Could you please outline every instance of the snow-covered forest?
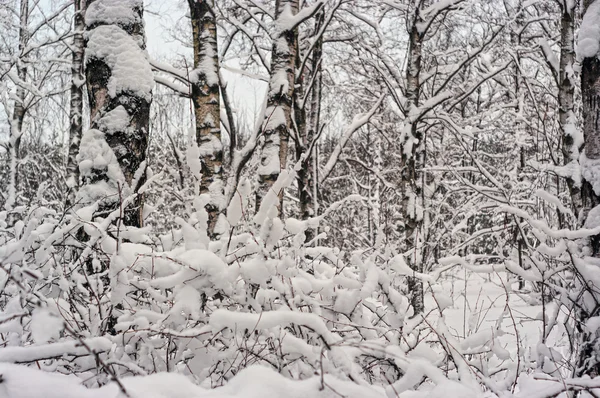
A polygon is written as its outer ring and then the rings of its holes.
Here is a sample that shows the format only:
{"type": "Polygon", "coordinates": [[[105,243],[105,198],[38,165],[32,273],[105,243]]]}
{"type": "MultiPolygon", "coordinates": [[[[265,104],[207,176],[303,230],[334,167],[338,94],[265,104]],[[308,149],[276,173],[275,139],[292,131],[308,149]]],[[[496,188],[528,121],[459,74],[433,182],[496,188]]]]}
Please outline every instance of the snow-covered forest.
{"type": "Polygon", "coordinates": [[[389,398],[549,398],[600,397],[600,0],[0,0],[0,398],[194,398],[308,397],[389,398]]]}

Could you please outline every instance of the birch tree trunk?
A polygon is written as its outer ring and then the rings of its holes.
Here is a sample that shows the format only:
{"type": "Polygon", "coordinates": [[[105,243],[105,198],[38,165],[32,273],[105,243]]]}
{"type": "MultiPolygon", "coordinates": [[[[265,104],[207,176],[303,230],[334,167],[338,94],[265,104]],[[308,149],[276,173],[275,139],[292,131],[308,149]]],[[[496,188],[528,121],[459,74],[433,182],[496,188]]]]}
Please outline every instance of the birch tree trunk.
{"type": "MultiPolygon", "coordinates": [[[[407,253],[407,264],[416,272],[423,272],[422,243],[423,233],[422,229],[423,223],[422,178],[420,169],[424,158],[424,150],[423,135],[414,122],[409,122],[404,128],[404,135],[405,139],[402,150],[402,183],[403,201],[402,205],[404,220],[405,243],[402,252],[407,253]]],[[[407,101],[407,116],[419,105],[421,64],[424,33],[419,31],[419,24],[423,22],[420,13],[420,6],[414,10],[414,16],[409,27],[409,41],[406,97],[407,101]]],[[[408,277],[408,286],[411,302],[415,315],[424,312],[424,301],[423,284],[421,280],[415,277],[408,277]]]]}
{"type": "MultiPolygon", "coordinates": [[[[262,200],[279,176],[281,170],[286,168],[290,130],[292,126],[291,116],[293,103],[297,50],[297,27],[285,24],[299,11],[299,0],[276,0],[276,12],[275,31],[272,38],[273,42],[270,78],[267,96],[267,105],[262,130],[264,141],[262,145],[261,162],[258,172],[259,188],[256,195],[256,209],[260,207],[262,200]]],[[[282,206],[283,192],[277,192],[280,199],[279,214],[283,212],[282,206]]]]}
{"type": "Polygon", "coordinates": [[[143,195],[137,192],[145,180],[150,110],[154,80],[152,71],[146,56],[142,0],[92,0],[87,3],[85,18],[86,28],[86,79],[91,118],[91,129],[83,135],[78,159],[83,185],[79,192],[79,200],[85,203],[100,201],[99,215],[105,216],[122,207],[121,217],[125,225],[140,227],[143,223],[142,213],[143,195]],[[118,15],[111,11],[117,4],[122,12],[118,15]]]}
{"type": "MultiPolygon", "coordinates": [[[[17,85],[16,95],[10,128],[9,148],[10,168],[10,179],[8,187],[8,196],[5,205],[6,209],[11,209],[16,203],[16,198],[18,187],[18,165],[20,156],[19,154],[21,139],[23,132],[23,125],[26,111],[25,104],[26,90],[22,87],[17,85]]],[[[28,38],[28,33],[27,29],[29,16],[28,0],[21,0],[20,4],[19,57],[17,60],[17,73],[20,80],[24,82],[27,80],[27,72],[26,63],[20,58],[27,46],[28,38]]]]}
{"type": "MultiPolygon", "coordinates": [[[[143,0],[88,0],[85,9],[85,52],[86,80],[91,119],[90,128],[82,136],[76,160],[79,168],[81,183],[76,199],[78,206],[97,206],[93,215],[97,217],[112,218],[107,232],[117,239],[117,256],[122,227],[141,227],[143,223],[143,194],[138,191],[146,179],[146,153],[148,145],[148,133],[154,77],[145,50],[145,39],[143,19],[143,0]],[[113,12],[116,6],[120,12],[113,12]]],[[[119,290],[119,276],[123,269],[120,262],[115,258],[96,257],[96,250],[83,259],[86,277],[97,282],[88,284],[91,296],[97,297],[97,302],[90,303],[100,316],[102,330],[114,335],[119,310],[123,309],[119,290]]],[[[90,240],[82,228],[78,236],[81,241],[90,240]]]]}
{"type": "MultiPolygon", "coordinates": [[[[565,165],[573,162],[578,163],[581,149],[583,143],[580,139],[580,134],[577,130],[577,122],[574,107],[574,94],[575,90],[574,73],[575,54],[574,45],[575,13],[575,3],[571,4],[565,1],[561,5],[562,10],[561,23],[561,44],[559,70],[559,94],[558,98],[559,106],[559,121],[562,132],[563,145],[562,148],[565,165]]],[[[568,177],[567,182],[571,195],[573,208],[576,215],[581,209],[582,203],[580,183],[574,180],[574,177],[568,177]]]]}
{"type": "Polygon", "coordinates": [[[192,85],[192,99],[194,104],[196,136],[202,167],[202,178],[200,186],[200,193],[209,195],[210,199],[206,207],[208,214],[208,235],[214,238],[220,232],[216,229],[219,216],[224,210],[223,153],[223,147],[221,142],[220,117],[220,100],[216,17],[213,9],[215,0],[188,0],[191,16],[193,36],[194,60],[194,70],[191,75],[192,85]]]}
{"type": "Polygon", "coordinates": [[[85,30],[84,14],[85,10],[85,0],[74,0],[74,21],[73,46],[71,70],[70,111],[70,123],[69,146],[66,171],[67,171],[67,183],[70,189],[67,199],[67,206],[72,206],[75,201],[76,190],[79,184],[79,169],[77,160],[82,134],[83,94],[83,87],[85,83],[85,79],[83,67],[84,57],[84,39],[83,34],[85,30]]]}

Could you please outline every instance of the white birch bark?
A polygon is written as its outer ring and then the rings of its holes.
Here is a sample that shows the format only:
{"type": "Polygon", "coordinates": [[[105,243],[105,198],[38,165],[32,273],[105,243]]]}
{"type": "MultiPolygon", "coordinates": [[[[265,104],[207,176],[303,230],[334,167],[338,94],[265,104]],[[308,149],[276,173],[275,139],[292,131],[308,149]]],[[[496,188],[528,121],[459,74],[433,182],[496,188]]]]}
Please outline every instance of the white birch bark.
{"type": "Polygon", "coordinates": [[[68,206],[73,205],[75,201],[76,190],[79,185],[79,169],[76,157],[78,153],[82,135],[83,96],[85,81],[83,66],[84,56],[84,39],[83,34],[85,30],[84,14],[85,10],[85,0],[74,0],[74,18],[73,35],[72,52],[70,102],[70,125],[69,146],[66,170],[67,172],[67,183],[69,190],[67,201],[68,206]]]}
{"type": "Polygon", "coordinates": [[[220,96],[216,17],[213,9],[215,1],[197,0],[188,0],[191,14],[194,56],[194,69],[190,77],[192,82],[192,100],[194,105],[196,137],[201,163],[201,174],[200,193],[209,195],[209,200],[205,207],[208,213],[208,235],[214,238],[225,231],[217,225],[221,214],[225,210],[223,172],[223,149],[221,138],[220,96]]]}
{"type": "MultiPolygon", "coordinates": [[[[285,169],[287,161],[289,137],[292,125],[291,116],[293,103],[297,50],[297,26],[290,23],[299,10],[299,0],[276,0],[275,30],[272,36],[273,43],[270,80],[267,96],[267,106],[262,127],[262,134],[264,138],[261,150],[261,164],[258,171],[259,188],[256,197],[256,209],[260,207],[262,200],[279,176],[281,170],[285,169]]],[[[281,203],[283,196],[283,192],[277,192],[281,203]]],[[[278,211],[282,213],[282,202],[278,211]]]]}

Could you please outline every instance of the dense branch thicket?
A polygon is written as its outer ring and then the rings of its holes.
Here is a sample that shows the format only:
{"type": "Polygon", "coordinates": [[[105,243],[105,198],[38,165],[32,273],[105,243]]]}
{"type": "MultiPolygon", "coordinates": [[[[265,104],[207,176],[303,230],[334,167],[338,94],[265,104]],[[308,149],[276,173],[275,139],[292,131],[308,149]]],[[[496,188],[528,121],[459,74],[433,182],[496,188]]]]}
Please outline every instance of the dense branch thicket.
{"type": "Polygon", "coordinates": [[[21,0],[0,5],[0,362],[26,363],[48,371],[78,375],[89,388],[112,383],[127,396],[122,377],[173,371],[211,388],[223,385],[254,363],[265,366],[290,379],[320,378],[318,389],[336,393],[335,382],[353,383],[391,397],[509,397],[598,396],[600,387],[599,313],[600,309],[600,133],[598,129],[600,74],[600,1],[448,0],[234,0],[174,2],[169,12],[176,23],[161,32],[173,53],[158,60],[146,34],[168,18],[140,0],[78,0],[64,3],[21,0]]]}

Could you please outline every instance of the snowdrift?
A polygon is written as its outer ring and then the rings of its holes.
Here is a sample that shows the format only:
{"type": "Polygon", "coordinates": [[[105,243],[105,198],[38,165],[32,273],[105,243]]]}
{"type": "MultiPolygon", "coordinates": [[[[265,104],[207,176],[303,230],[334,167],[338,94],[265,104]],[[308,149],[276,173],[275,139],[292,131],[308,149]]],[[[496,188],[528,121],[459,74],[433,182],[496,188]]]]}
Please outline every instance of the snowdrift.
{"type": "MultiPolygon", "coordinates": [[[[269,397],[304,398],[308,397],[321,398],[331,398],[343,396],[349,398],[385,398],[386,394],[382,389],[366,386],[359,386],[353,383],[342,381],[326,376],[322,380],[319,376],[301,381],[287,379],[270,369],[260,366],[252,366],[240,372],[225,386],[214,389],[203,388],[194,384],[185,376],[171,373],[159,373],[149,376],[124,378],[120,381],[130,398],[258,398],[269,397]]],[[[24,366],[0,363],[0,398],[123,398],[127,397],[115,382],[98,389],[86,389],[77,377],[50,373],[24,366]]]]}

